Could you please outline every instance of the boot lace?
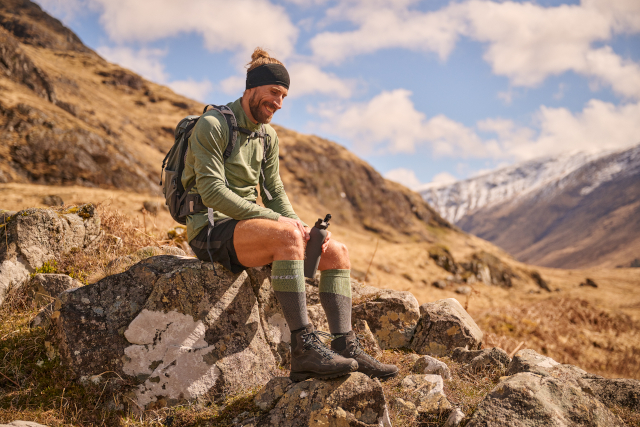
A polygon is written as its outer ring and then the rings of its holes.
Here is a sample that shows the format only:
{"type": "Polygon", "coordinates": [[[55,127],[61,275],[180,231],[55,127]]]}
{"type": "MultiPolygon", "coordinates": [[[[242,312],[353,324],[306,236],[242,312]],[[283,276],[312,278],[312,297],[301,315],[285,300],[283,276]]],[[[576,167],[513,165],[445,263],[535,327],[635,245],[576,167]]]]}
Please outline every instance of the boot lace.
{"type": "Polygon", "coordinates": [[[322,336],[330,339],[334,337],[332,335],[325,332],[319,331],[312,331],[302,335],[303,344],[305,349],[311,349],[315,350],[326,359],[331,359],[338,355],[326,346],[322,341],[320,337],[322,336]]]}
{"type": "Polygon", "coordinates": [[[365,351],[362,345],[361,340],[365,339],[363,335],[359,334],[358,334],[356,335],[355,336],[355,347],[352,353],[352,354],[354,358],[360,355],[368,359],[376,364],[380,364],[380,362],[365,351]]]}

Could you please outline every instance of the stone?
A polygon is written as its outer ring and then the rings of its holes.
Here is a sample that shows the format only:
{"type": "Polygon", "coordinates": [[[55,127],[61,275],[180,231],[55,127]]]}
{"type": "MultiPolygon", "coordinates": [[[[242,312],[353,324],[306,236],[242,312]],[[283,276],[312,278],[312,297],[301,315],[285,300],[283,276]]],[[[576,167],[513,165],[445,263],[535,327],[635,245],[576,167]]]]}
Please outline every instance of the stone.
{"type": "Polygon", "coordinates": [[[465,415],[463,411],[458,408],[453,408],[455,409],[451,412],[444,425],[444,427],[457,427],[461,424],[465,417],[465,415]]]}
{"type": "Polygon", "coordinates": [[[467,286],[460,286],[456,288],[455,292],[462,295],[470,295],[472,291],[471,287],[467,286]]]}
{"type": "Polygon", "coordinates": [[[483,400],[466,426],[471,427],[506,425],[516,427],[536,427],[540,426],[559,427],[571,426],[612,427],[617,426],[621,427],[625,425],[622,421],[593,396],[571,382],[550,376],[544,377],[528,372],[524,372],[507,377],[496,386],[483,400]]]}
{"type": "Polygon", "coordinates": [[[50,303],[61,293],[65,291],[83,286],[83,283],[65,274],[44,274],[40,273],[35,275],[30,282],[29,286],[36,302],[41,303],[50,303]]]}
{"type": "Polygon", "coordinates": [[[428,253],[430,258],[433,259],[436,265],[449,272],[454,274],[459,271],[459,268],[450,252],[446,247],[439,245],[434,245],[429,249],[428,253]]]}
{"type": "Polygon", "coordinates": [[[333,380],[325,381],[312,379],[294,384],[279,400],[275,407],[258,422],[258,426],[285,426],[290,427],[323,426],[389,426],[387,403],[380,382],[372,379],[361,373],[354,373],[333,380]]]}
{"type": "Polygon", "coordinates": [[[38,327],[47,328],[51,325],[51,316],[54,310],[54,302],[52,302],[41,308],[35,317],[31,320],[30,325],[29,323],[30,328],[34,328],[38,327]]]}
{"type": "Polygon", "coordinates": [[[61,206],[65,205],[63,200],[60,196],[56,195],[49,195],[44,197],[43,196],[42,202],[44,205],[49,206],[61,206]]]}
{"type": "Polygon", "coordinates": [[[430,356],[423,355],[419,358],[412,367],[411,371],[415,373],[426,374],[431,374],[440,375],[444,379],[451,379],[452,377],[450,370],[447,365],[443,362],[430,356]]]}
{"type": "Polygon", "coordinates": [[[494,347],[489,349],[475,350],[469,350],[460,347],[455,349],[451,357],[456,362],[469,365],[474,371],[492,368],[500,370],[506,370],[511,361],[507,353],[502,348],[494,347]]]}
{"type": "Polygon", "coordinates": [[[263,411],[267,411],[274,407],[277,402],[294,383],[287,377],[276,377],[269,381],[257,394],[254,398],[254,404],[263,411]]]}
{"type": "Polygon", "coordinates": [[[473,350],[481,348],[483,334],[477,325],[456,299],[448,298],[420,306],[420,318],[410,344],[410,348],[422,355],[444,356],[450,354],[456,347],[465,347],[473,350]]]}
{"type": "Polygon", "coordinates": [[[530,274],[531,277],[538,286],[542,289],[546,290],[547,292],[551,292],[551,290],[546,280],[543,279],[541,275],[538,271],[532,271],[530,274]]]}
{"type": "Polygon", "coordinates": [[[636,412],[640,412],[640,381],[632,379],[611,379],[599,377],[591,379],[585,379],[593,391],[600,401],[608,405],[613,404],[624,407],[636,412]]]}
{"type": "Polygon", "coordinates": [[[144,201],[143,204],[143,208],[150,214],[154,216],[156,216],[160,210],[162,205],[158,202],[156,201],[152,201],[148,200],[150,201],[144,201]]]}
{"type": "Polygon", "coordinates": [[[418,412],[415,404],[411,402],[406,401],[401,398],[395,398],[392,402],[392,407],[398,412],[407,414],[412,415],[417,418],[418,412]]]}
{"type": "Polygon", "coordinates": [[[440,289],[446,289],[447,285],[447,282],[442,280],[438,280],[440,281],[435,281],[432,283],[432,287],[433,286],[440,289]]]}
{"type": "Polygon", "coordinates": [[[102,236],[100,229],[100,219],[93,205],[88,204],[59,210],[30,208],[18,212],[6,220],[4,226],[0,228],[0,240],[7,243],[0,246],[0,304],[2,303],[10,286],[22,286],[33,272],[40,268],[48,261],[73,249],[83,249],[88,248],[96,244],[102,236]]]}
{"type": "Polygon", "coordinates": [[[589,278],[586,278],[585,282],[580,283],[580,286],[587,286],[591,287],[596,288],[598,287],[597,283],[593,280],[589,278]]]}
{"type": "Polygon", "coordinates": [[[461,268],[467,272],[475,275],[477,280],[488,285],[493,285],[508,288],[512,287],[513,283],[513,279],[517,277],[513,270],[509,266],[504,264],[498,257],[483,251],[473,254],[472,258],[469,262],[460,264],[461,268]]]}
{"type": "Polygon", "coordinates": [[[206,263],[193,258],[162,255],[147,258],[122,273],[104,278],[97,283],[62,293],[55,302],[51,331],[45,345],[59,354],[61,361],[79,377],[89,378],[106,371],[111,371],[133,383],[132,396],[139,408],[170,406],[200,398],[219,398],[265,384],[275,375],[276,363],[262,326],[258,303],[248,273],[233,274],[218,264],[206,263]]]}
{"type": "Polygon", "coordinates": [[[406,394],[408,400],[415,404],[419,413],[426,413],[443,415],[449,412],[453,408],[444,393],[444,385],[442,377],[438,375],[411,374],[404,378],[400,385],[403,390],[406,394]]]}
{"type": "Polygon", "coordinates": [[[417,300],[410,292],[378,289],[373,287],[356,285],[352,285],[353,300],[357,303],[352,307],[352,321],[364,320],[375,337],[381,349],[408,347],[420,316],[420,309],[417,300]]]}
{"type": "Polygon", "coordinates": [[[549,369],[553,368],[561,364],[549,357],[541,355],[530,349],[523,349],[516,353],[510,363],[507,370],[506,375],[512,375],[523,372],[528,372],[544,376],[549,376],[549,369]]]}

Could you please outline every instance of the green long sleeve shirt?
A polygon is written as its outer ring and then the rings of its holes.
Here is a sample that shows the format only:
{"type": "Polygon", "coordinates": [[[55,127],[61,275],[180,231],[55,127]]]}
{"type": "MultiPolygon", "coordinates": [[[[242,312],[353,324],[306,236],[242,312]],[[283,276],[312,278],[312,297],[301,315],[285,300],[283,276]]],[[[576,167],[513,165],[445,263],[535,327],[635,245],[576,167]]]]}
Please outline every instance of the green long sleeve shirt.
{"type": "MultiPolygon", "coordinates": [[[[271,146],[268,153],[264,169],[264,182],[261,176],[260,171],[263,158],[263,143],[261,138],[249,138],[246,134],[238,132],[236,144],[229,158],[224,163],[223,155],[229,140],[229,129],[225,118],[216,110],[208,110],[198,121],[190,138],[182,180],[185,189],[194,178],[196,183],[191,192],[199,193],[204,204],[214,210],[214,222],[230,217],[237,220],[264,218],[277,221],[280,216],[298,219],[286,195],[279,173],[279,148],[277,134],[271,126],[265,124],[265,130],[271,137],[271,146]],[[256,204],[258,184],[263,195],[265,186],[272,196],[272,200],[263,197],[264,208],[256,204]]],[[[207,209],[187,217],[187,235],[190,242],[208,223],[207,209]]],[[[259,132],[261,125],[252,123],[245,113],[240,99],[228,104],[234,113],[239,127],[259,132]]]]}

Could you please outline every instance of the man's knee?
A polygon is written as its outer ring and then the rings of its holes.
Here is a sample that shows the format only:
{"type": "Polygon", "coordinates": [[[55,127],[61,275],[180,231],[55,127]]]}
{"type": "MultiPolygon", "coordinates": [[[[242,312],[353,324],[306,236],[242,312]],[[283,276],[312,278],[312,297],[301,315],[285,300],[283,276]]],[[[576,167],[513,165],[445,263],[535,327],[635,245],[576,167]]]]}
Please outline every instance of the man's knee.
{"type": "Polygon", "coordinates": [[[303,259],[304,255],[304,240],[301,232],[297,228],[291,227],[283,227],[276,233],[274,242],[277,247],[276,251],[281,252],[289,252],[295,258],[303,259]]]}

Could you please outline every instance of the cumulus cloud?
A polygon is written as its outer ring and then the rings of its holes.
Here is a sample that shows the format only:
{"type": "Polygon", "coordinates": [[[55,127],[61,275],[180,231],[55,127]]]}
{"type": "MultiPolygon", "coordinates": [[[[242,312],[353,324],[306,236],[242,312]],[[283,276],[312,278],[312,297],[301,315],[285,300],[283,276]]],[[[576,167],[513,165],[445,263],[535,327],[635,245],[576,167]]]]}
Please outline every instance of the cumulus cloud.
{"type": "Polygon", "coordinates": [[[298,31],[282,6],[275,5],[266,0],[235,0],[231,2],[223,0],[192,0],[185,2],[177,2],[173,0],[138,0],[134,2],[126,0],[86,0],[101,10],[100,21],[110,39],[118,43],[140,42],[145,43],[185,33],[195,33],[201,35],[208,50],[215,52],[227,50],[237,52],[239,60],[245,61],[251,51],[257,46],[264,46],[273,52],[276,57],[285,58],[292,54],[298,31]]]}
{"type": "Polygon", "coordinates": [[[116,47],[101,46],[97,48],[97,52],[106,59],[111,62],[118,64],[139,74],[149,80],[161,83],[165,83],[169,79],[162,61],[167,52],[161,49],[149,49],[143,48],[139,50],[135,50],[131,48],[122,46],[116,47]]]}
{"type": "Polygon", "coordinates": [[[173,81],[167,84],[173,91],[189,98],[197,100],[204,103],[208,102],[207,95],[213,90],[213,85],[209,80],[196,81],[192,79],[186,79],[188,80],[177,81],[173,81]]]}
{"type": "Polygon", "coordinates": [[[347,104],[316,109],[315,113],[326,121],[319,125],[324,131],[343,136],[353,143],[354,148],[361,153],[414,152],[418,145],[429,145],[435,156],[465,158],[484,158],[508,160],[525,160],[574,150],[595,151],[624,148],[640,142],[640,103],[630,103],[618,106],[595,99],[588,102],[581,112],[574,113],[564,108],[553,108],[541,106],[532,118],[534,126],[521,126],[510,120],[499,118],[490,118],[479,121],[471,128],[442,115],[428,118],[416,109],[410,98],[412,92],[402,89],[380,93],[368,102],[347,104]]]}
{"type": "Polygon", "coordinates": [[[385,173],[384,178],[397,182],[411,189],[414,189],[421,186],[421,182],[416,176],[414,171],[406,168],[396,168],[385,173]]]}
{"type": "Polygon", "coordinates": [[[527,2],[472,0],[461,3],[452,3],[434,12],[421,12],[410,8],[412,1],[394,2],[377,0],[377,7],[371,7],[368,2],[354,1],[346,2],[327,12],[327,19],[347,20],[357,25],[357,29],[343,32],[324,32],[315,36],[310,43],[315,59],[323,63],[338,63],[354,55],[368,53],[387,48],[399,48],[436,53],[443,61],[447,58],[461,35],[486,44],[484,58],[491,66],[495,74],[508,77],[512,85],[530,87],[538,85],[548,77],[570,71],[578,73],[610,86],[617,93],[626,98],[640,99],[640,65],[619,56],[608,46],[597,48],[594,44],[609,41],[615,32],[640,33],[640,3],[636,0],[585,0],[579,5],[562,5],[555,7],[546,7],[527,2]]]}
{"type": "Polygon", "coordinates": [[[331,73],[327,73],[314,64],[306,63],[292,63],[288,68],[291,79],[290,97],[296,97],[316,93],[328,95],[332,95],[339,98],[347,98],[351,97],[355,84],[354,80],[342,79],[331,73]]]}

